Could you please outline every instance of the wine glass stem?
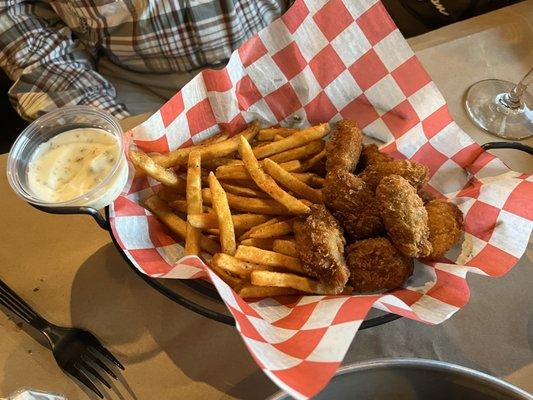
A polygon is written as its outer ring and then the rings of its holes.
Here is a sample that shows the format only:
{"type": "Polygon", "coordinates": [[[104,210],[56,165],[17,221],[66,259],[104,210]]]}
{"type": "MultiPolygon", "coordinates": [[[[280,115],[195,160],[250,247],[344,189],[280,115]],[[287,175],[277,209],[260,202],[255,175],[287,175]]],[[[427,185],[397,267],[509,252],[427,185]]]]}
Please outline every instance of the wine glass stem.
{"type": "Polygon", "coordinates": [[[516,109],[520,107],[521,103],[521,98],[528,86],[533,80],[533,67],[514,88],[508,93],[501,97],[500,102],[505,106],[509,108],[516,109]]]}

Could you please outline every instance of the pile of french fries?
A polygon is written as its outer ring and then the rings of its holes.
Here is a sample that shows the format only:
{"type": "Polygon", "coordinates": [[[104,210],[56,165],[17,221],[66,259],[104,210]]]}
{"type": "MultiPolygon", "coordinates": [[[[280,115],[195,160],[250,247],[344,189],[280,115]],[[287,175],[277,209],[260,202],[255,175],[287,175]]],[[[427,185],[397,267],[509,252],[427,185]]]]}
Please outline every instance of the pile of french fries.
{"type": "Polygon", "coordinates": [[[243,298],[251,298],[302,293],[323,293],[319,282],[306,276],[302,268],[293,234],[292,224],[296,217],[309,213],[309,204],[322,202],[321,188],[324,181],[322,174],[314,172],[325,157],[324,138],[329,132],[329,124],[322,124],[302,130],[283,128],[259,129],[258,122],[253,122],[238,134],[230,138],[227,133],[222,132],[188,148],[178,149],[165,154],[146,154],[137,150],[129,150],[129,158],[135,166],[137,175],[148,175],[163,184],[158,192],[144,201],[143,205],[167,226],[176,239],[185,241],[185,255],[212,256],[208,262],[211,269],[243,298]]]}

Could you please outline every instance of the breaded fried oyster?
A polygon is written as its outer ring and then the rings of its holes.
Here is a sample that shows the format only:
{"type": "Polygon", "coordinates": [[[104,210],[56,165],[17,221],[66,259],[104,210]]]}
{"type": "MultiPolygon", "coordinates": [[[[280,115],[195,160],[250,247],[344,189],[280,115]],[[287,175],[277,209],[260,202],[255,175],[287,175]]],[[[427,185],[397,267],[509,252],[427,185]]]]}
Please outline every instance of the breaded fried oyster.
{"type": "Polygon", "coordinates": [[[383,224],[379,208],[374,195],[363,180],[348,172],[342,171],[333,171],[328,174],[322,191],[323,199],[326,205],[343,227],[346,235],[351,240],[357,240],[375,236],[383,232],[383,224]]]}
{"type": "Polygon", "coordinates": [[[346,261],[351,274],[349,282],[356,292],[372,292],[380,290],[390,290],[402,286],[412,273],[414,264],[413,259],[402,254],[396,249],[388,239],[383,237],[359,241],[347,247],[346,252],[346,261]]]}
{"type": "Polygon", "coordinates": [[[376,197],[379,204],[384,225],[388,234],[396,248],[405,255],[416,258],[428,256],[432,249],[429,239],[428,216],[421,199],[417,194],[416,190],[407,180],[400,176],[396,175],[391,175],[383,178],[379,184],[376,191],[376,197]]]}
{"type": "Polygon", "coordinates": [[[342,120],[336,123],[336,130],[332,133],[331,138],[326,145],[326,168],[327,172],[338,170],[353,172],[359,160],[362,148],[363,135],[357,124],[353,121],[347,120],[342,120]]]}
{"type": "Polygon", "coordinates": [[[443,256],[460,238],[462,230],[463,220],[463,215],[461,211],[455,204],[442,200],[433,200],[425,205],[428,215],[429,239],[432,246],[432,251],[427,257],[433,259],[443,256]]]}
{"type": "Polygon", "coordinates": [[[429,171],[428,167],[413,161],[403,160],[395,160],[387,162],[380,162],[370,165],[359,175],[369,186],[371,190],[375,190],[383,178],[390,175],[398,175],[404,178],[413,186],[418,190],[428,181],[429,171]]]}
{"type": "Polygon", "coordinates": [[[349,272],[344,257],[344,252],[345,240],[343,236],[341,227],[324,205],[312,205],[310,214],[294,222],[293,228],[295,236],[296,244],[302,266],[306,274],[317,279],[327,287],[328,292],[335,294],[342,292],[349,278],[349,272]]]}
{"type": "Polygon", "coordinates": [[[380,151],[376,144],[371,144],[367,145],[364,145],[361,154],[359,162],[357,166],[357,171],[362,171],[370,165],[376,164],[382,162],[389,162],[393,160],[393,158],[387,154],[380,151]]]}

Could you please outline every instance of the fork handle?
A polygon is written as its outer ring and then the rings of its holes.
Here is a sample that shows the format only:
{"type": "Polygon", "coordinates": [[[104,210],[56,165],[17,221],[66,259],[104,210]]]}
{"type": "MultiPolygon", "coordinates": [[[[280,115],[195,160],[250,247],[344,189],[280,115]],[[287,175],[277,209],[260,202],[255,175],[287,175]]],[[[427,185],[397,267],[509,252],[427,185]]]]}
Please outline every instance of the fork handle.
{"type": "Polygon", "coordinates": [[[0,279],[0,303],[28,324],[41,331],[49,324],[45,319],[38,314],[17,294],[4,282],[0,279]]]}

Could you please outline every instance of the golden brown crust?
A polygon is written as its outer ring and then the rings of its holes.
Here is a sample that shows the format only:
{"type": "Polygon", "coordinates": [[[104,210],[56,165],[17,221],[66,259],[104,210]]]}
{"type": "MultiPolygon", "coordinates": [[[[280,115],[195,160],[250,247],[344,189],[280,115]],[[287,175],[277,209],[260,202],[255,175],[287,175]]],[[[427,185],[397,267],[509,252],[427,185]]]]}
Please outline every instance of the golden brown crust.
{"type": "Polygon", "coordinates": [[[310,215],[301,218],[293,224],[293,228],[297,247],[302,266],[306,274],[317,279],[331,290],[331,294],[338,294],[344,289],[349,277],[349,272],[346,265],[344,257],[344,252],[345,240],[343,236],[341,227],[335,219],[323,205],[312,205],[310,215]]]}
{"type": "Polygon", "coordinates": [[[358,171],[362,171],[370,165],[376,164],[382,162],[388,162],[393,160],[393,158],[387,154],[381,152],[376,144],[371,144],[363,146],[360,158],[357,168],[358,171]]]}
{"type": "Polygon", "coordinates": [[[429,238],[433,249],[427,258],[433,259],[441,257],[460,239],[463,223],[463,215],[461,211],[455,204],[442,200],[431,200],[425,207],[428,214],[429,238]]]}
{"type": "Polygon", "coordinates": [[[336,129],[326,146],[326,152],[327,156],[326,167],[326,171],[340,170],[353,172],[359,160],[362,148],[362,143],[363,135],[356,122],[348,120],[342,120],[336,123],[336,129]]]}
{"type": "Polygon", "coordinates": [[[396,249],[388,239],[384,238],[373,238],[359,241],[347,247],[346,252],[346,259],[348,267],[350,271],[350,284],[356,292],[372,292],[380,290],[390,290],[402,286],[412,273],[414,264],[413,259],[402,254],[396,249]]]}
{"type": "Polygon", "coordinates": [[[406,160],[394,160],[387,162],[381,162],[369,165],[359,176],[368,184],[371,190],[375,190],[383,178],[392,174],[401,176],[417,189],[421,188],[428,181],[429,171],[428,167],[419,163],[406,160]]]}
{"type": "Polygon", "coordinates": [[[347,237],[351,241],[362,239],[378,235],[383,232],[383,225],[379,208],[374,195],[368,188],[364,181],[349,172],[339,171],[333,171],[328,174],[322,191],[323,199],[326,205],[344,228],[347,237]]]}
{"type": "Polygon", "coordinates": [[[405,179],[398,175],[389,175],[382,179],[377,188],[376,193],[376,197],[380,207],[384,225],[388,234],[396,248],[404,254],[411,257],[424,257],[430,254],[432,249],[429,240],[428,216],[422,201],[411,184],[405,179]]]}

